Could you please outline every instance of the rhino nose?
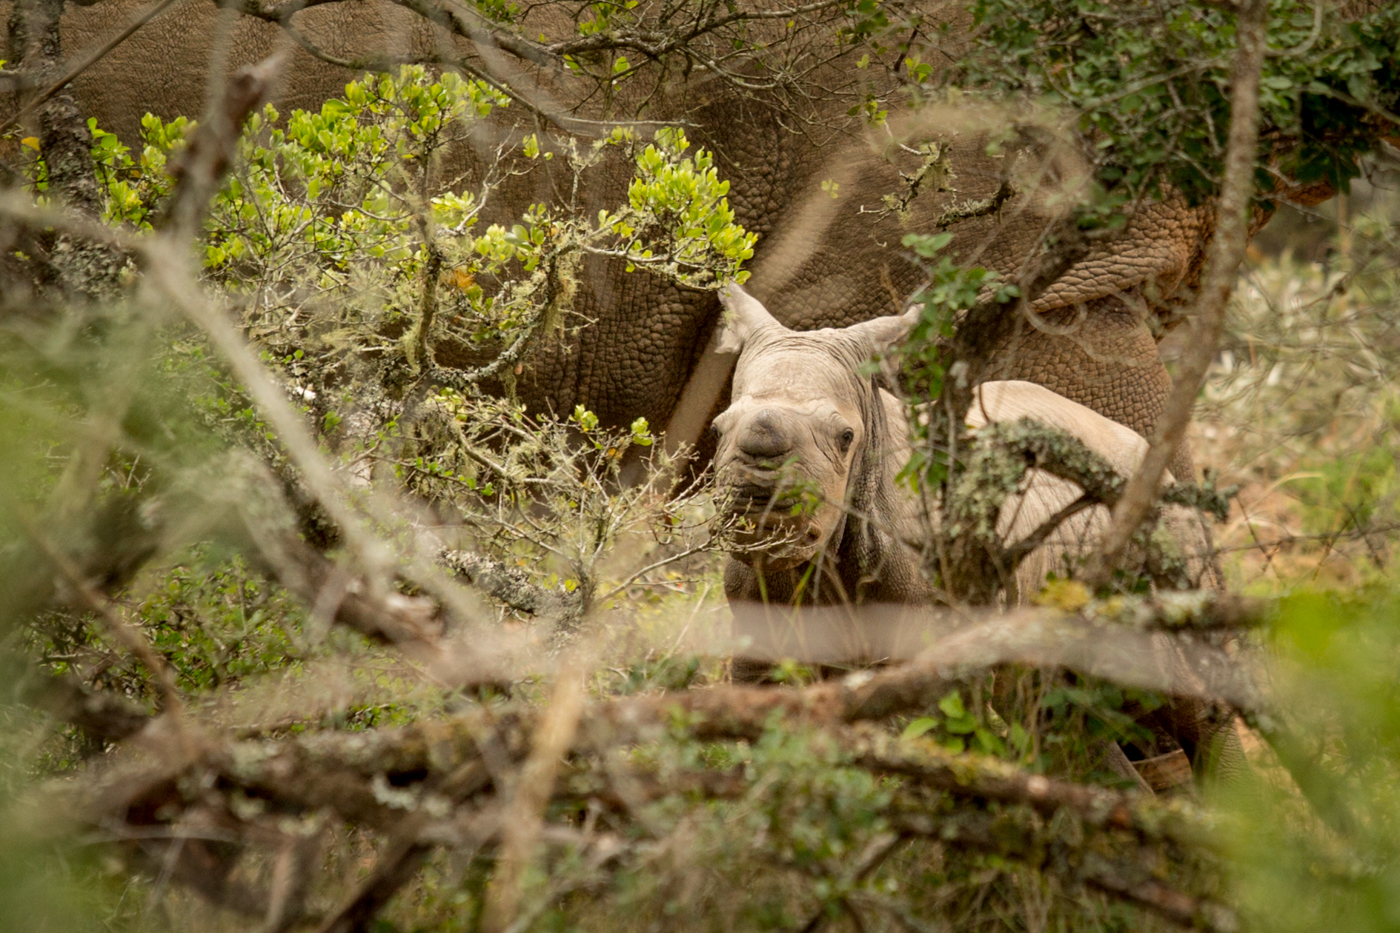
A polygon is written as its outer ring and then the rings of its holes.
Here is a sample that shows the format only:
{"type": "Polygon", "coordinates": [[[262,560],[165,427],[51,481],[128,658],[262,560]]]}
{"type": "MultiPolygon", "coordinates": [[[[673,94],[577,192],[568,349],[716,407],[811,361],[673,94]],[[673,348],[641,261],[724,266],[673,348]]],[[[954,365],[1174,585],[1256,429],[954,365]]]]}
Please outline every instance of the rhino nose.
{"type": "Polygon", "coordinates": [[[782,457],[790,451],[793,445],[783,423],[784,419],[779,413],[771,409],[762,409],[748,420],[737,442],[738,449],[748,457],[759,459],[773,459],[782,457]]]}

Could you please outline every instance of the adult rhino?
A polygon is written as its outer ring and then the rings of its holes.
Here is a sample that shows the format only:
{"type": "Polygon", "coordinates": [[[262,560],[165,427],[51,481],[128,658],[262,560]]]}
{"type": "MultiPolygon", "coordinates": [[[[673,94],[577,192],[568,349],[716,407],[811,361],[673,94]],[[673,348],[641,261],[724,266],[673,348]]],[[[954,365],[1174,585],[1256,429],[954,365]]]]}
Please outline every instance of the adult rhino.
{"type": "MultiPolygon", "coordinates": [[[[515,31],[501,30],[452,0],[267,3],[252,0],[220,11],[211,0],[184,0],[145,26],[75,80],[79,108],[131,140],[146,109],[167,117],[201,112],[211,58],[228,69],[260,58],[278,46],[293,45],[279,104],[311,107],[354,75],[336,62],[439,59],[492,74],[525,101],[491,127],[491,132],[547,129],[541,114],[583,132],[579,118],[634,117],[687,123],[692,140],[714,151],[740,224],[762,235],[751,263],[755,293],[782,323],[798,329],[845,326],[900,309],[922,274],[895,249],[904,233],[951,224],[951,254],[1014,278],[1039,253],[1046,228],[1057,217],[1058,178],[1076,169],[1031,148],[988,154],[988,131],[1000,129],[999,117],[977,123],[964,117],[872,129],[852,110],[897,88],[902,60],[875,55],[860,69],[861,47],[830,56],[806,76],[822,93],[805,98],[764,82],[760,66],[733,66],[722,76],[702,65],[703,54],[730,55],[722,31],[699,35],[701,54],[655,87],[607,91],[571,76],[562,55],[599,37],[577,35],[576,22],[586,5],[530,4],[515,31]],[[918,144],[936,138],[954,184],[923,184],[931,151],[918,144]],[[882,200],[890,192],[903,195],[896,211],[882,200]]],[[[1171,385],[1150,327],[1153,316],[1173,310],[1196,277],[1212,227],[1210,210],[1170,198],[1136,209],[1117,236],[1097,243],[1038,296],[1030,313],[991,353],[988,377],[1036,382],[1142,434],[1155,422],[1171,385]]],[[[612,425],[643,416],[677,441],[704,441],[703,427],[722,404],[733,357],[709,346],[720,316],[716,298],[625,271],[621,262],[593,256],[582,263],[573,311],[594,322],[567,341],[543,341],[512,387],[531,407],[565,412],[582,403],[612,425]]],[[[62,46],[70,60],[108,41],[143,8],[144,0],[107,0],[90,5],[68,5],[61,20],[62,46]]],[[[567,168],[558,161],[492,199],[500,220],[514,221],[527,204],[569,190],[567,168]]],[[[939,60],[957,62],[971,46],[967,13],[929,3],[925,28],[939,60]]],[[[584,211],[614,206],[624,200],[628,167],[618,163],[584,193],[584,211]]],[[[817,49],[848,25],[838,9],[818,6],[800,33],[817,49]]],[[[788,27],[765,0],[742,26],[758,46],[767,29],[780,39],[788,27]]],[[[1183,479],[1191,474],[1189,452],[1183,448],[1172,466],[1183,479]]],[[[446,345],[439,361],[467,363],[446,345]]]]}

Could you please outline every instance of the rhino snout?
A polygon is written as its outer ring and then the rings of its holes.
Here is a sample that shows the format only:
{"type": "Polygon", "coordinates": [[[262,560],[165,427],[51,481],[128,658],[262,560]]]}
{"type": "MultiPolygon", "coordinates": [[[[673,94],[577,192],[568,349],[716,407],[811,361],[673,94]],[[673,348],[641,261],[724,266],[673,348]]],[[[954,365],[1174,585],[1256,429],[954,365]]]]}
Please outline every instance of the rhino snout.
{"type": "Polygon", "coordinates": [[[791,417],[775,409],[765,407],[744,422],[736,439],[736,446],[743,455],[754,460],[772,460],[782,458],[794,448],[794,434],[791,417]]]}

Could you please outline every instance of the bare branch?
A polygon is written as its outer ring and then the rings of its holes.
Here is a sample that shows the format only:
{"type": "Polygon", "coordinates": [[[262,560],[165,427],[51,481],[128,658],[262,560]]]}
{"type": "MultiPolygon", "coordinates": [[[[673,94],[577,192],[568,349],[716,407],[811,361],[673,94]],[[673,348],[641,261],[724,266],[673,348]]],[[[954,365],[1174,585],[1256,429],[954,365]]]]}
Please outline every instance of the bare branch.
{"type": "Polygon", "coordinates": [[[1246,212],[1252,191],[1259,122],[1259,80],[1265,54],[1268,5],[1264,0],[1246,0],[1239,6],[1236,36],[1238,45],[1232,72],[1231,122],[1215,232],[1209,248],[1206,279],[1196,306],[1192,337],[1180,362],[1172,392],[1153,431],[1149,451],[1114,510],[1112,522],[1084,578],[1093,587],[1105,586],[1124,558],[1133,535],[1151,511],[1162,476],[1185,435],[1195,403],[1223,331],[1226,308],[1246,246],[1248,230],[1246,212]]]}

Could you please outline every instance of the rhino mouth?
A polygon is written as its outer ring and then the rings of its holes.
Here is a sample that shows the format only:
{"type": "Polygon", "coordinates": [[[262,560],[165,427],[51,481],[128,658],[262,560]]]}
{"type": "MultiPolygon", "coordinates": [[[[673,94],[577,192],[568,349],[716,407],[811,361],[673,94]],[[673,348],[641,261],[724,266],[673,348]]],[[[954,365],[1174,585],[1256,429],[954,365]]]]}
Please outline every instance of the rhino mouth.
{"type": "Polygon", "coordinates": [[[753,483],[733,485],[727,491],[730,512],[774,519],[790,518],[795,510],[801,508],[806,500],[797,490],[753,483]]]}
{"type": "Polygon", "coordinates": [[[735,547],[730,556],[750,566],[761,564],[768,570],[780,570],[795,566],[811,559],[820,546],[823,535],[820,523],[810,514],[812,498],[787,484],[773,485],[749,481],[736,483],[725,488],[726,512],[742,521],[732,530],[735,547]]]}

